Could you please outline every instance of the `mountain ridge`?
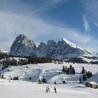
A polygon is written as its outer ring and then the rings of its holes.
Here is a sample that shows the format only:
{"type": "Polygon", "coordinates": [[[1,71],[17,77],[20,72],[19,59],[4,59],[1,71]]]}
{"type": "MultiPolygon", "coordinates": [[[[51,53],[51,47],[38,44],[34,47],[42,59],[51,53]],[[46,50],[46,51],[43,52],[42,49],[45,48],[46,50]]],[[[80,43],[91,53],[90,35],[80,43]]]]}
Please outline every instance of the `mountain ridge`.
{"type": "Polygon", "coordinates": [[[10,49],[10,54],[16,56],[31,56],[35,57],[33,56],[40,57],[50,57],[48,58],[63,60],[67,58],[71,58],[85,56],[85,55],[88,56],[92,56],[92,53],[87,50],[81,48],[71,42],[66,39],[65,38],[60,41],[49,40],[48,41],[47,43],[41,42],[40,43],[37,47],[36,45],[33,41],[28,38],[23,34],[19,34],[21,35],[17,36],[10,49]]]}

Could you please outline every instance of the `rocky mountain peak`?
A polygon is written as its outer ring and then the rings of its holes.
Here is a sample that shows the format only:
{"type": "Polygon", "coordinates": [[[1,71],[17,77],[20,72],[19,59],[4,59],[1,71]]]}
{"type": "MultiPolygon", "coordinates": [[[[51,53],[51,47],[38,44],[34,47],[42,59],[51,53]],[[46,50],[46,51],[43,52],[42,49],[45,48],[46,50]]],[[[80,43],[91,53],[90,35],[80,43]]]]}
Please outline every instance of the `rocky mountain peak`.
{"type": "Polygon", "coordinates": [[[35,43],[31,40],[28,39],[25,35],[21,34],[19,36],[18,35],[12,45],[10,50],[12,55],[23,56],[27,56],[35,54],[34,51],[36,48],[36,47],[35,43]]]}
{"type": "Polygon", "coordinates": [[[49,40],[47,43],[41,42],[37,48],[35,44],[32,40],[29,40],[25,35],[21,34],[18,36],[17,36],[11,47],[10,52],[12,55],[19,56],[30,56],[45,57],[49,57],[55,59],[63,59],[63,60],[67,58],[79,57],[82,56],[86,55],[90,55],[92,54],[86,51],[88,50],[85,50],[77,46],[71,42],[66,39],[60,40],[62,41],[57,41],[57,42],[53,40],[49,40]]]}

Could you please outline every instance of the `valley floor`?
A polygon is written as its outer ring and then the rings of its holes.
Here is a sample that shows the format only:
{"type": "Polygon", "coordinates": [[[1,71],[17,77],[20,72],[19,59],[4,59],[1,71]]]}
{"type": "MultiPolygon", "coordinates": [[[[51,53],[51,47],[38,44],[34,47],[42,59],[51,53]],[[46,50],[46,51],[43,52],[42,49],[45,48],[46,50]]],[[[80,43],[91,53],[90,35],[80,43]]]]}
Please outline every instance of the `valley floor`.
{"type": "Polygon", "coordinates": [[[74,64],[68,63],[60,64],[56,64],[50,63],[52,64],[47,63],[45,64],[38,64],[19,66],[13,66],[9,67],[2,72],[1,72],[4,76],[5,79],[0,79],[0,98],[98,98],[98,89],[94,89],[86,87],[85,86],[84,84],[79,84],[79,80],[78,80],[80,75],[79,73],[81,72],[81,68],[84,66],[86,70],[91,71],[92,71],[95,76],[98,72],[98,65],[82,64],[74,64]],[[68,75],[61,73],[62,74],[58,74],[58,72],[61,72],[62,66],[70,66],[70,64],[75,67],[76,73],[75,75],[68,75]],[[46,84],[38,84],[37,82],[40,77],[41,77],[43,76],[47,79],[48,83],[46,84]],[[11,77],[18,76],[19,78],[19,80],[10,80],[9,82],[9,76],[11,77]],[[50,92],[48,93],[46,93],[46,87],[49,86],[50,90],[50,92]],[[62,84],[62,80],[65,79],[67,83],[68,84],[62,84]],[[31,82],[29,81],[28,80],[28,76],[31,76],[32,78],[31,82]],[[54,92],[54,87],[58,88],[57,89],[57,93],[54,92]],[[54,82],[57,81],[57,83],[55,86],[54,82]]]}

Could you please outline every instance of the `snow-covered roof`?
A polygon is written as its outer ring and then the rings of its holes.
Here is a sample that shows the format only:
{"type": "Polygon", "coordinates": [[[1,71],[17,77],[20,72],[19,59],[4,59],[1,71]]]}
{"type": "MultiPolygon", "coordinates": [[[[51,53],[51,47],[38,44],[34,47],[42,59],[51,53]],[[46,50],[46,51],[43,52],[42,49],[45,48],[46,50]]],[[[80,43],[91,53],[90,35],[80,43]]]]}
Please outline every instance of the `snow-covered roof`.
{"type": "Polygon", "coordinates": [[[88,83],[95,85],[93,84],[97,85],[97,83],[93,81],[92,81],[88,83]]]}

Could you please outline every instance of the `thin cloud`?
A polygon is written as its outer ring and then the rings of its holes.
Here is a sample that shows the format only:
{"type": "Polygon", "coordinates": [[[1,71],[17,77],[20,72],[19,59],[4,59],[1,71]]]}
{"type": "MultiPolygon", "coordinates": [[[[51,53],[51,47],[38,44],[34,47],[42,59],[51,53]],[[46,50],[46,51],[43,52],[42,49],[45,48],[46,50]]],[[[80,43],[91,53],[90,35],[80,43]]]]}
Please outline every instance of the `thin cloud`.
{"type": "Polygon", "coordinates": [[[86,17],[87,16],[83,16],[83,24],[85,32],[89,32],[90,30],[90,26],[88,21],[86,17]]]}
{"type": "Polygon", "coordinates": [[[93,24],[93,25],[97,23],[98,23],[98,12],[97,14],[98,10],[98,0],[83,0],[82,4],[83,4],[84,9],[87,15],[87,16],[93,24]]]}
{"type": "Polygon", "coordinates": [[[48,2],[48,4],[52,5],[56,5],[61,3],[65,3],[71,0],[47,0],[48,2]]]}

